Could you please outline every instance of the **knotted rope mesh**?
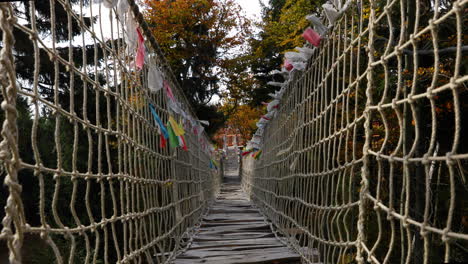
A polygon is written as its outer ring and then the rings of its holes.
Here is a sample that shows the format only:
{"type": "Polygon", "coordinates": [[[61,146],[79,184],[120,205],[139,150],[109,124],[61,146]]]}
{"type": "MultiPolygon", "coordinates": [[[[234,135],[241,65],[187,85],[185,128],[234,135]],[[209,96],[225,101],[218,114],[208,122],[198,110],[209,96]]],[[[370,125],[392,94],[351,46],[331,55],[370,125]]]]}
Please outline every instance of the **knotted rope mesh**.
{"type": "MultiPolygon", "coordinates": [[[[195,117],[164,59],[133,1],[129,1],[131,8],[123,13],[120,5],[111,9],[85,1],[49,0],[12,4],[0,3],[0,14],[2,39],[0,82],[2,90],[2,123],[1,160],[6,191],[2,191],[0,201],[4,207],[0,249],[1,257],[8,255],[11,263],[165,263],[187,242],[193,226],[198,222],[217,190],[219,178],[209,167],[210,159],[205,142],[210,142],[205,134],[186,133],[187,151],[161,146],[159,134],[148,104],[152,104],[164,123],[168,120],[169,110],[163,90],[153,93],[148,88],[148,64],[161,68],[177,99],[195,117]],[[135,49],[127,45],[125,39],[130,34],[127,22],[135,17],[146,39],[146,63],[141,71],[134,67],[135,49]]],[[[176,114],[175,119],[182,120],[181,116],[176,114]]]]}
{"type": "Polygon", "coordinates": [[[294,72],[281,101],[278,114],[267,126],[263,135],[263,152],[260,160],[246,159],[243,165],[243,186],[266,216],[273,222],[308,263],[368,263],[439,263],[451,261],[468,261],[467,206],[468,136],[467,43],[468,1],[419,0],[407,1],[388,0],[384,1],[352,1],[350,8],[334,26],[313,56],[304,72],[294,72]]]}

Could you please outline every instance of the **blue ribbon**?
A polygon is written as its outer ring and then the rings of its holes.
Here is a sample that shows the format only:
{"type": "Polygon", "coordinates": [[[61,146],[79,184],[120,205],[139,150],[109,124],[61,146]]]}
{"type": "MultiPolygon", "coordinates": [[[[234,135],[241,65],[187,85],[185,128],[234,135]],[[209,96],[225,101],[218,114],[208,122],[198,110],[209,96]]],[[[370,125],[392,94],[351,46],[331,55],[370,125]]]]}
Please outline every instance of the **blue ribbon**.
{"type": "Polygon", "coordinates": [[[167,130],[157,113],[154,107],[150,102],[149,105],[152,114],[156,123],[156,125],[158,125],[165,139],[168,139],[169,137],[168,131],[167,130]]]}

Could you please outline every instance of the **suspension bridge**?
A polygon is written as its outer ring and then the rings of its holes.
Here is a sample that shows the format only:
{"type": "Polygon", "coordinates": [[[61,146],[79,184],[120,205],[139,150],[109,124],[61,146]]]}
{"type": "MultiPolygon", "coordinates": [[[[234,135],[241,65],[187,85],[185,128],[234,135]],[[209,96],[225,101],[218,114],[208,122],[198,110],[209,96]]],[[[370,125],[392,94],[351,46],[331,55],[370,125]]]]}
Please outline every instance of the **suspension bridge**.
{"type": "Polygon", "coordinates": [[[255,155],[239,156],[237,148],[227,148],[227,158],[215,151],[204,129],[204,121],[197,118],[134,0],[104,0],[88,5],[83,1],[51,0],[0,4],[0,45],[1,129],[0,156],[3,186],[0,197],[2,223],[0,237],[0,263],[301,263],[455,263],[468,261],[468,207],[467,202],[468,136],[467,0],[445,1],[441,0],[333,1],[324,6],[324,17],[310,16],[315,31],[306,30],[304,36],[311,43],[301,47],[302,53],[289,54],[285,68],[275,73],[283,80],[268,107],[268,118],[262,119],[251,143],[255,155]]]}

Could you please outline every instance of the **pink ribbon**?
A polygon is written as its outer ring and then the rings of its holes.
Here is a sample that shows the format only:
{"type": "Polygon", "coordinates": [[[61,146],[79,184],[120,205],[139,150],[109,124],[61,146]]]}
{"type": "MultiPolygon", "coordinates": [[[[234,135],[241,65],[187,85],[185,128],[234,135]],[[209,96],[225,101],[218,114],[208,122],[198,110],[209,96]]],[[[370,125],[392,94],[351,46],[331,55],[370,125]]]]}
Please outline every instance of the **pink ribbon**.
{"type": "Polygon", "coordinates": [[[144,39],[141,33],[139,28],[137,28],[138,41],[138,45],[136,57],[136,67],[141,70],[143,68],[144,62],[145,52],[144,39]]]}
{"type": "Polygon", "coordinates": [[[308,42],[316,47],[319,47],[321,40],[321,38],[319,34],[309,27],[309,28],[306,29],[302,35],[304,39],[308,41],[308,42]]]}
{"type": "Polygon", "coordinates": [[[166,91],[167,96],[172,100],[175,101],[175,97],[174,96],[171,88],[169,84],[165,79],[163,83],[163,84],[166,91]]]}

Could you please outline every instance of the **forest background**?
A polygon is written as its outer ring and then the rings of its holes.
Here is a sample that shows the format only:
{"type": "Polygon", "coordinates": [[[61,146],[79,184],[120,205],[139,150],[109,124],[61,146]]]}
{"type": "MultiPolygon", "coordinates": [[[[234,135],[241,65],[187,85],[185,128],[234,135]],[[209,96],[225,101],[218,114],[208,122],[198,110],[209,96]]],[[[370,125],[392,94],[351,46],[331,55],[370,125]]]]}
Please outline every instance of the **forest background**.
{"type": "MultiPolygon", "coordinates": [[[[146,20],[150,25],[186,95],[194,106],[199,118],[211,121],[210,125],[206,130],[211,137],[221,128],[230,127],[238,130],[245,141],[256,131],[256,122],[265,111],[262,103],[270,100],[268,93],[274,92],[275,88],[266,84],[270,81],[283,81],[280,76],[273,77],[270,72],[281,67],[283,54],[303,44],[301,33],[308,25],[305,15],[318,12],[323,1],[270,0],[265,2],[260,1],[261,13],[257,19],[248,16],[236,0],[184,0],[164,1],[144,0],[146,20]]],[[[216,142],[219,146],[223,142],[216,142]]]]}

